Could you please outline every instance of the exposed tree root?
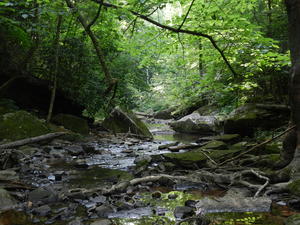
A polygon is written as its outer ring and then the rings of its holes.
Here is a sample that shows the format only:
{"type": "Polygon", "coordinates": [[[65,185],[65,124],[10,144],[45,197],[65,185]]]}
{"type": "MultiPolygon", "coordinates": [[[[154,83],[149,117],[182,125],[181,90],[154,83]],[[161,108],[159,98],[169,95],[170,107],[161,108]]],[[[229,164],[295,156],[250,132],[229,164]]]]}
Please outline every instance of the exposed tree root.
{"type": "Polygon", "coordinates": [[[252,151],[269,143],[282,136],[287,133],[296,128],[296,126],[293,126],[289,128],[283,132],[274,137],[267,140],[245,151],[244,151],[238,155],[234,157],[224,161],[223,162],[218,164],[218,166],[221,166],[227,163],[237,159],[246,154],[252,151]]]}
{"type": "Polygon", "coordinates": [[[185,176],[174,176],[163,174],[159,174],[161,175],[148,176],[140,178],[136,178],[131,180],[127,182],[122,182],[118,184],[114,185],[109,189],[103,190],[103,194],[107,195],[120,192],[125,191],[128,186],[133,186],[141,183],[150,182],[156,182],[162,179],[179,180],[185,180],[189,179],[185,176]]]}

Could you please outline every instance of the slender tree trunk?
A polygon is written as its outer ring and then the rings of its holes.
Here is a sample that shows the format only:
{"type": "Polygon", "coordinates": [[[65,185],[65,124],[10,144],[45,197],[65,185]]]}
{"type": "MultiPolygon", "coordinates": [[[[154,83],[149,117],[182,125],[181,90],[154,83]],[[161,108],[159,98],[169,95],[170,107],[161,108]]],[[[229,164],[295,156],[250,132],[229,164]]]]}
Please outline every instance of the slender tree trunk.
{"type": "Polygon", "coordinates": [[[59,45],[61,29],[62,21],[62,15],[58,15],[57,20],[56,35],[54,43],[55,53],[55,61],[53,77],[53,85],[52,89],[50,102],[48,114],[47,118],[47,122],[49,122],[51,120],[53,108],[55,100],[56,95],[57,83],[57,79],[59,67],[59,45]]]}
{"type": "MultiPolygon", "coordinates": [[[[27,52],[24,58],[20,63],[18,66],[21,72],[22,73],[26,72],[28,68],[28,66],[32,59],[37,49],[38,49],[40,40],[38,30],[37,32],[34,28],[32,32],[31,31],[32,44],[30,48],[27,52]]],[[[34,4],[34,16],[33,23],[37,24],[36,25],[37,27],[39,20],[39,5],[37,1],[38,0],[35,0],[33,4],[34,4]]]]}
{"type": "Polygon", "coordinates": [[[79,21],[90,38],[92,42],[98,58],[100,64],[104,73],[108,86],[110,86],[114,83],[114,79],[112,79],[112,77],[106,63],[104,54],[102,49],[101,48],[97,38],[96,38],[95,34],[91,31],[90,27],[91,27],[86,21],[82,15],[78,10],[74,4],[71,0],[66,0],[66,2],[68,6],[75,14],[76,11],[78,18],[79,21]]]}
{"type": "Polygon", "coordinates": [[[295,148],[293,160],[290,165],[293,171],[292,178],[298,177],[300,170],[300,0],[285,0],[286,7],[288,16],[289,28],[289,44],[291,56],[292,66],[290,80],[290,92],[291,114],[291,119],[292,125],[297,125],[295,130],[296,134],[295,136],[296,140],[296,148],[295,148]]]}

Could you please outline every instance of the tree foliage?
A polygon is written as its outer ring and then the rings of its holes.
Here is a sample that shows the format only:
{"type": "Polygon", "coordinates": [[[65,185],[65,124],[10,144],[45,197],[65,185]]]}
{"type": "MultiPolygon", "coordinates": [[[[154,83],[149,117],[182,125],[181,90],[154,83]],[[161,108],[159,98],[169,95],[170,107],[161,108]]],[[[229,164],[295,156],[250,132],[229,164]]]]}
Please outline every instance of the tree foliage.
{"type": "MultiPolygon", "coordinates": [[[[287,24],[285,11],[282,2],[278,0],[215,0],[179,1],[171,0],[162,1],[152,0],[145,1],[129,0],[124,2],[114,1],[109,2],[116,7],[103,4],[100,8],[102,1],[93,0],[87,1],[77,0],[73,2],[86,21],[92,21],[96,18],[91,29],[100,44],[112,77],[118,80],[116,92],[106,96],[104,94],[107,87],[103,70],[97,62],[93,46],[77,18],[78,14],[72,12],[62,0],[49,1],[33,0],[5,0],[0,3],[1,14],[0,18],[1,38],[1,55],[7,55],[11,63],[23,61],[18,58],[25,58],[31,46],[36,46],[35,54],[30,54],[31,60],[26,62],[26,72],[43,79],[51,79],[50,75],[54,67],[54,53],[53,44],[57,14],[62,15],[64,19],[61,30],[58,82],[58,87],[66,92],[69,96],[85,106],[89,115],[94,116],[99,110],[106,111],[116,104],[120,104],[130,108],[138,108],[142,110],[157,110],[176,105],[186,105],[199,100],[218,105],[225,111],[245,102],[268,100],[279,102],[287,102],[287,89],[285,85],[288,79],[289,57],[287,50],[287,36],[285,30],[287,24]],[[147,22],[147,18],[160,24],[179,30],[198,32],[204,35],[200,36],[171,31],[147,22]],[[220,53],[224,54],[235,73],[227,65],[220,53]],[[208,37],[213,38],[215,45],[208,37]],[[99,11],[99,17],[95,17],[99,11]]],[[[15,74],[18,67],[11,65],[15,74]]]]}

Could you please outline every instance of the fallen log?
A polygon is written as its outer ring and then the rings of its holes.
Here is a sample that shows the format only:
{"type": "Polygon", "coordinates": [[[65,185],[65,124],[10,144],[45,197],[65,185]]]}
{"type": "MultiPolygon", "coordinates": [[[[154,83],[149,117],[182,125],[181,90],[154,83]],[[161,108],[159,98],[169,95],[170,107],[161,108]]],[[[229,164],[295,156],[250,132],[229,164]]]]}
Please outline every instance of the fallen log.
{"type": "Polygon", "coordinates": [[[0,145],[0,149],[6,149],[18,147],[28,144],[36,143],[42,141],[55,138],[63,135],[67,133],[65,132],[57,132],[55,133],[50,133],[43,135],[35,137],[28,138],[12,142],[0,145]]]}

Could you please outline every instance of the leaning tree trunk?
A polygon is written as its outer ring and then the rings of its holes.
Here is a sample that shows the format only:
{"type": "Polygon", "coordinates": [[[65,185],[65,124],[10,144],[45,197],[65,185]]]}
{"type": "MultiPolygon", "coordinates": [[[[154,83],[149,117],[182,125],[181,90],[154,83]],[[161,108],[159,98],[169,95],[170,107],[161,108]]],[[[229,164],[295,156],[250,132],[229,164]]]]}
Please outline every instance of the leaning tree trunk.
{"type": "Polygon", "coordinates": [[[293,125],[296,125],[295,134],[296,141],[295,142],[295,151],[293,152],[294,156],[292,161],[289,166],[292,170],[292,175],[291,173],[293,179],[299,178],[300,172],[300,0],[285,0],[286,7],[288,16],[289,28],[289,44],[291,56],[292,67],[291,71],[290,84],[290,92],[291,114],[291,121],[293,125]]]}
{"type": "MultiPolygon", "coordinates": [[[[97,55],[99,63],[100,64],[102,69],[105,76],[106,82],[108,86],[107,90],[108,90],[109,93],[113,88],[116,82],[116,80],[112,78],[108,67],[106,63],[105,57],[102,49],[100,46],[99,42],[93,31],[91,29],[91,25],[93,24],[88,24],[85,19],[83,15],[79,12],[74,3],[70,0],[65,0],[68,6],[73,12],[77,14],[79,22],[80,22],[88,36],[89,36],[91,40],[97,55]]],[[[91,22],[94,23],[94,22],[95,21],[91,22]]]]}

